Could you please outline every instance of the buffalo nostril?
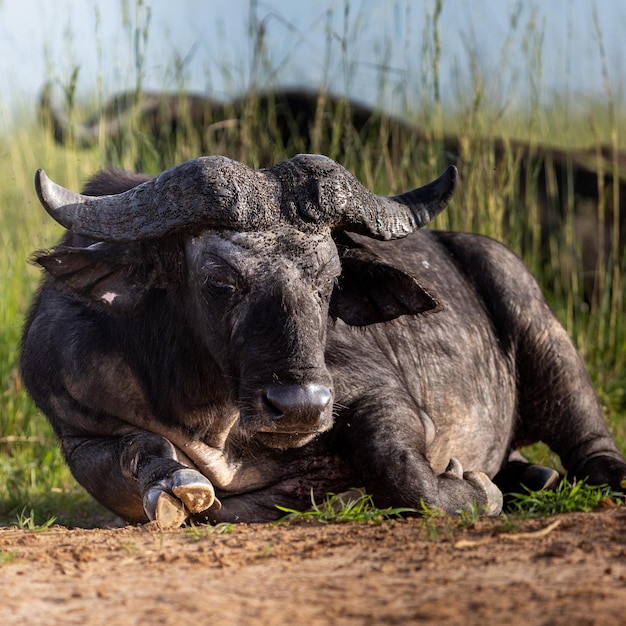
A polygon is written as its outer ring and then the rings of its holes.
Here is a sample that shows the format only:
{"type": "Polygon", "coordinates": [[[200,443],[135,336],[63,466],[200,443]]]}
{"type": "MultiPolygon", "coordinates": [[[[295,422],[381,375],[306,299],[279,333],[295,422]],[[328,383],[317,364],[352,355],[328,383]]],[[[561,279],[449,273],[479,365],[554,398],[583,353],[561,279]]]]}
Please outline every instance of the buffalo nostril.
{"type": "Polygon", "coordinates": [[[268,386],[265,393],[265,399],[277,412],[275,419],[280,419],[286,416],[297,419],[317,419],[330,403],[332,398],[332,392],[328,387],[316,384],[300,385],[277,385],[268,386]]]}

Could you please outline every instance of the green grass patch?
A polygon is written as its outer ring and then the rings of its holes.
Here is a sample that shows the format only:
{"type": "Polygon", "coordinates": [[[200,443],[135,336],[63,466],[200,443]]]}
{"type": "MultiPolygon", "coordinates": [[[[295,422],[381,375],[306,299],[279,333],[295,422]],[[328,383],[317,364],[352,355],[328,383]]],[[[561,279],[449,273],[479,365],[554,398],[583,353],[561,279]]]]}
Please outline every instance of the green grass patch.
{"type": "Polygon", "coordinates": [[[18,557],[18,552],[15,550],[5,551],[7,550],[0,550],[0,565],[7,564],[15,561],[18,557]]]}
{"type": "Polygon", "coordinates": [[[621,505],[624,495],[615,491],[606,485],[598,486],[589,485],[585,480],[571,482],[563,479],[554,490],[527,491],[519,493],[508,494],[507,512],[525,517],[544,517],[562,513],[579,512],[590,512],[604,504],[612,506],[621,505]]]}
{"type": "Polygon", "coordinates": [[[353,490],[340,494],[328,493],[321,503],[316,502],[312,492],[311,495],[311,508],[305,511],[300,511],[277,505],[277,509],[286,514],[276,522],[276,524],[306,521],[314,521],[320,523],[380,523],[387,520],[398,518],[410,513],[415,514],[418,510],[404,507],[396,508],[391,507],[383,509],[376,507],[371,496],[359,490],[353,490]]]}
{"type": "Polygon", "coordinates": [[[16,519],[15,526],[20,529],[36,532],[41,532],[49,529],[56,521],[56,517],[52,516],[48,518],[38,522],[34,511],[32,508],[28,514],[24,508],[18,515],[16,519]]]}
{"type": "Polygon", "coordinates": [[[199,524],[190,523],[184,527],[184,534],[192,541],[199,541],[213,537],[216,535],[231,534],[235,528],[235,523],[224,522],[213,525],[209,524],[199,524]]]}

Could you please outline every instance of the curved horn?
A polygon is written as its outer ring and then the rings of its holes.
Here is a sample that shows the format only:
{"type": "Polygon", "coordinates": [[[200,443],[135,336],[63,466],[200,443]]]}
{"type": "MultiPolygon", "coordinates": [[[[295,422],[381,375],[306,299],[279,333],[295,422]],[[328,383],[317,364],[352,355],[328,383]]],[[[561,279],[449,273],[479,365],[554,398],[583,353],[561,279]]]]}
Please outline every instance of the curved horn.
{"type": "Polygon", "coordinates": [[[299,155],[270,169],[283,183],[283,189],[294,189],[288,198],[283,190],[283,211],[291,221],[327,223],[332,228],[361,233],[377,239],[388,240],[404,237],[427,224],[447,206],[455,191],[458,175],[457,167],[451,166],[436,180],[426,185],[396,196],[383,196],[374,194],[365,187],[347,170],[330,159],[319,155],[299,155]]]}
{"type": "Polygon", "coordinates": [[[399,195],[389,197],[383,196],[374,196],[385,211],[385,225],[381,229],[378,216],[376,218],[376,227],[383,239],[401,237],[423,227],[443,211],[449,203],[456,189],[458,178],[458,170],[454,165],[450,165],[440,177],[425,185],[399,195]]]}
{"type": "Polygon", "coordinates": [[[51,216],[65,228],[80,235],[101,241],[124,242],[157,237],[196,225],[206,227],[254,230],[264,228],[276,220],[279,214],[280,192],[277,181],[242,164],[224,157],[198,157],[174,167],[155,178],[120,194],[100,196],[88,196],[70,191],[51,181],[41,169],[35,175],[35,186],[41,203],[51,216]]]}

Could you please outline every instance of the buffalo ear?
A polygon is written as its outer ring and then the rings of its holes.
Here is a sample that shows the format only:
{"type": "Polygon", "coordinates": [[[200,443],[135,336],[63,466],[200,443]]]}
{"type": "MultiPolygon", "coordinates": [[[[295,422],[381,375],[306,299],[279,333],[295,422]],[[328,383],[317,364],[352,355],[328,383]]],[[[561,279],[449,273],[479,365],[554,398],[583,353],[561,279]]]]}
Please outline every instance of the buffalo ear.
{"type": "Polygon", "coordinates": [[[121,246],[120,244],[96,243],[87,247],[58,246],[50,251],[37,253],[33,258],[34,262],[42,266],[53,278],[62,283],[81,298],[113,313],[128,313],[135,309],[143,300],[152,287],[158,286],[156,278],[158,274],[150,264],[148,255],[142,255],[141,247],[138,243],[121,246]]]}
{"type": "Polygon", "coordinates": [[[353,253],[342,257],[342,273],[332,295],[329,313],[333,319],[340,318],[349,325],[360,326],[389,321],[403,315],[425,314],[438,311],[442,308],[437,299],[412,276],[397,268],[370,258],[361,258],[353,253]]]}

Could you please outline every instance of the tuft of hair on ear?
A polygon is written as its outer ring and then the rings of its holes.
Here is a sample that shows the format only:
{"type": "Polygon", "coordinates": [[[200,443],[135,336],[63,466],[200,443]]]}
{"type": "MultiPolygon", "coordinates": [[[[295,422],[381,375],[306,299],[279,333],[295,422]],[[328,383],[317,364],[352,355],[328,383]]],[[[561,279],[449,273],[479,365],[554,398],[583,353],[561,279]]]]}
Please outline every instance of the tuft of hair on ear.
{"type": "Polygon", "coordinates": [[[112,195],[122,193],[152,179],[154,177],[143,174],[138,174],[130,172],[126,170],[110,168],[96,173],[88,179],[83,188],[82,192],[84,195],[93,196],[112,195]]]}

